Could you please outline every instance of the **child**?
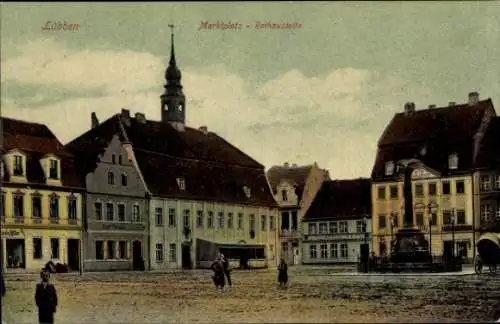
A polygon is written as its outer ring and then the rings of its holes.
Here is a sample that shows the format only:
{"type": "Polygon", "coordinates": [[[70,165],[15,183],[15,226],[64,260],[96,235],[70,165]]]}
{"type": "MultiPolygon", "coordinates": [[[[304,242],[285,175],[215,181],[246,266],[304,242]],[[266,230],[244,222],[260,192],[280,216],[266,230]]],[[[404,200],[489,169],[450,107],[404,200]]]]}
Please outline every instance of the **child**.
{"type": "Polygon", "coordinates": [[[284,259],[281,259],[281,261],[279,265],[278,266],[278,281],[281,287],[286,285],[288,280],[287,265],[284,259]]]}

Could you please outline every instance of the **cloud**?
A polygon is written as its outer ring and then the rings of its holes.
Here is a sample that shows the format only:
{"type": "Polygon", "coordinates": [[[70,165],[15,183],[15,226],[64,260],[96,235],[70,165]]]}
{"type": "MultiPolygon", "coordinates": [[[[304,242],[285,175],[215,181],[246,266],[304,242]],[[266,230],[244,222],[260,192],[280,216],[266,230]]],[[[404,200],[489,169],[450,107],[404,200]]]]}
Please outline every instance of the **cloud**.
{"type": "MultiPolygon", "coordinates": [[[[307,164],[317,161],[320,166],[329,169],[333,178],[369,176],[374,158],[377,140],[385,125],[408,97],[430,96],[430,90],[417,86],[410,86],[407,81],[379,72],[347,67],[312,77],[305,76],[299,69],[294,69],[263,84],[251,84],[243,76],[233,73],[219,64],[200,69],[182,66],[182,54],[177,53],[183,73],[183,83],[187,102],[188,124],[193,127],[205,125],[268,167],[285,162],[307,164]]],[[[160,119],[159,95],[161,94],[166,60],[146,52],[95,50],[74,51],[52,39],[45,39],[18,47],[2,61],[2,88],[9,89],[2,98],[3,115],[47,124],[64,143],[84,132],[90,127],[90,114],[95,110],[99,119],[104,120],[125,107],[133,112],[144,112],[149,119],[160,119]],[[22,87],[60,90],[36,92],[31,100],[27,99],[22,87]],[[14,83],[21,85],[16,87],[6,86],[14,83]],[[29,103],[29,108],[21,108],[29,103]],[[59,93],[56,99],[53,93],[59,93]]]]}

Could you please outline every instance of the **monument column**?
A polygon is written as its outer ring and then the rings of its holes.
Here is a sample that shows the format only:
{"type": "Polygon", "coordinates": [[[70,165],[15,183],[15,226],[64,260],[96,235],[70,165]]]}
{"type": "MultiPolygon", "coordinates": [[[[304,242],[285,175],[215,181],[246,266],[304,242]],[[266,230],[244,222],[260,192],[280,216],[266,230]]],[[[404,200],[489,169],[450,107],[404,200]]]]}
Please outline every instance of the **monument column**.
{"type": "Polygon", "coordinates": [[[404,200],[404,228],[414,228],[413,209],[413,205],[412,184],[411,179],[413,168],[407,165],[403,166],[404,170],[404,182],[403,186],[404,200]]]}

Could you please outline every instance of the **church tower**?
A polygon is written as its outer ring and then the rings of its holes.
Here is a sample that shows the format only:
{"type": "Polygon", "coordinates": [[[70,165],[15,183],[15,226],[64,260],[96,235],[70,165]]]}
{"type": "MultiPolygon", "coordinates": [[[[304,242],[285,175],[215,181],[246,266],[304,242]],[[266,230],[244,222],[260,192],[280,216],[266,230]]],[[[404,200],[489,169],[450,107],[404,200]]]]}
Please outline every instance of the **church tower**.
{"type": "Polygon", "coordinates": [[[171,36],[171,49],[169,65],[165,73],[166,83],[164,86],[165,90],[161,97],[161,114],[162,122],[169,123],[176,129],[179,131],[184,131],[185,125],[185,97],[182,90],[181,79],[181,72],[177,66],[175,58],[173,25],[168,25],[172,29],[171,36]]]}

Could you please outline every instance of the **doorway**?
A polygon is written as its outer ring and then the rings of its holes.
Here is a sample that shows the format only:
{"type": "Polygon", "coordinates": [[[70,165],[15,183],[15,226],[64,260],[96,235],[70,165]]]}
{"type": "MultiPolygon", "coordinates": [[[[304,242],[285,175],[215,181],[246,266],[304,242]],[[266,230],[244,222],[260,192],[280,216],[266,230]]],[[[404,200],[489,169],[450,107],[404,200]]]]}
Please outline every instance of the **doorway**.
{"type": "Polygon", "coordinates": [[[299,258],[299,249],[298,242],[294,242],[292,243],[293,263],[294,265],[298,265],[300,263],[299,258]]]}
{"type": "Polygon", "coordinates": [[[182,244],[181,249],[182,249],[181,253],[182,257],[182,268],[185,269],[190,269],[192,268],[191,255],[191,246],[187,244],[182,244]]]}
{"type": "Polygon", "coordinates": [[[443,244],[443,257],[445,260],[449,260],[453,258],[453,242],[451,241],[444,241],[443,244]]]}
{"type": "Polygon", "coordinates": [[[139,270],[144,271],[145,269],[144,261],[142,255],[142,243],[137,240],[132,242],[132,259],[133,265],[132,263],[133,270],[139,270]]]}
{"type": "Polygon", "coordinates": [[[7,268],[20,268],[24,269],[26,267],[25,252],[25,243],[24,239],[6,239],[6,244],[7,264],[7,268]]]}
{"type": "Polygon", "coordinates": [[[467,260],[468,256],[468,243],[466,242],[457,242],[457,256],[463,260],[467,260]]]}
{"type": "Polygon", "coordinates": [[[68,264],[69,268],[73,271],[78,271],[80,268],[80,240],[78,239],[68,239],[67,244],[67,256],[68,264]]]}

